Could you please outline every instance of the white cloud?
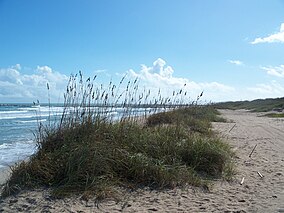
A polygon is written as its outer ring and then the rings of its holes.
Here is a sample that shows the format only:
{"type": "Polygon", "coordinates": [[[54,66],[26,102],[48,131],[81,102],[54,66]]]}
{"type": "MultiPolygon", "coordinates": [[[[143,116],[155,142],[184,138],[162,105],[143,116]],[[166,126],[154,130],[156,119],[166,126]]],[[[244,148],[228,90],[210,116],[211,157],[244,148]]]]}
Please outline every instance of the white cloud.
{"type": "Polygon", "coordinates": [[[17,64],[11,67],[11,68],[19,70],[21,70],[21,65],[19,64],[17,64]]]}
{"type": "Polygon", "coordinates": [[[260,68],[264,70],[268,73],[267,74],[282,78],[284,78],[284,65],[281,65],[277,67],[262,67],[260,68]]]}
{"type": "Polygon", "coordinates": [[[19,85],[23,85],[22,81],[20,77],[20,72],[16,69],[14,68],[15,66],[12,67],[7,69],[0,69],[0,81],[8,82],[13,83],[19,85]]]}
{"type": "Polygon", "coordinates": [[[159,58],[153,63],[153,65],[149,67],[145,65],[141,65],[141,71],[135,71],[131,69],[127,72],[129,77],[139,78],[140,84],[153,91],[161,89],[161,90],[165,95],[169,94],[174,90],[183,89],[185,92],[186,90],[193,100],[204,90],[204,96],[203,100],[211,101],[221,100],[227,95],[235,90],[233,87],[216,82],[196,82],[191,80],[187,78],[177,77],[174,76],[174,69],[170,66],[166,65],[166,63],[163,59],[159,58]]]}
{"type": "Polygon", "coordinates": [[[8,68],[4,68],[0,69],[0,92],[1,102],[31,102],[38,99],[42,102],[47,102],[48,100],[47,95],[48,97],[47,83],[49,83],[50,90],[49,91],[51,98],[54,102],[58,101],[60,95],[63,95],[64,90],[67,84],[68,78],[67,76],[54,71],[50,67],[46,66],[37,66],[33,74],[25,74],[21,73],[21,66],[18,64],[8,68]]]}
{"type": "Polygon", "coordinates": [[[259,84],[254,87],[251,87],[247,89],[250,92],[254,93],[254,96],[257,97],[266,98],[270,98],[283,97],[284,91],[284,87],[279,82],[275,81],[270,81],[272,82],[261,84],[259,84]]]}
{"type": "MultiPolygon", "coordinates": [[[[127,71],[129,78],[139,78],[139,88],[143,89],[143,85],[147,89],[151,90],[152,94],[157,94],[158,89],[161,89],[162,94],[168,97],[172,94],[173,91],[178,91],[182,88],[184,92],[186,91],[190,100],[196,100],[196,97],[204,90],[202,101],[218,101],[241,100],[250,100],[258,98],[279,97],[283,96],[284,92],[284,86],[280,82],[281,78],[284,78],[284,64],[277,67],[262,67],[268,74],[280,77],[278,81],[266,82],[248,87],[239,86],[237,88],[217,82],[197,82],[185,77],[176,77],[174,70],[171,66],[167,65],[165,61],[159,58],[150,66],[142,65],[139,71],[131,70],[127,71]]],[[[0,102],[31,102],[38,99],[42,102],[48,102],[48,91],[46,85],[48,82],[50,87],[49,91],[52,102],[63,101],[62,97],[68,81],[68,77],[65,75],[55,71],[51,68],[47,66],[37,66],[32,74],[24,74],[19,64],[8,68],[0,68],[0,102]]]]}
{"type": "Polygon", "coordinates": [[[270,35],[266,37],[260,38],[262,37],[257,38],[253,41],[250,43],[253,44],[263,43],[267,43],[282,42],[280,43],[284,42],[284,23],[282,23],[280,27],[280,31],[270,35]]]}
{"type": "Polygon", "coordinates": [[[240,66],[245,64],[241,61],[237,60],[229,60],[229,63],[234,64],[240,66]]]}
{"type": "MultiPolygon", "coordinates": [[[[284,86],[279,82],[275,81],[269,82],[265,82],[261,84],[252,84],[251,86],[245,87],[240,84],[237,88],[218,82],[198,82],[185,78],[179,77],[175,77],[174,69],[170,66],[167,65],[165,61],[161,59],[157,59],[152,66],[141,65],[141,70],[137,71],[131,70],[128,71],[128,75],[131,77],[139,78],[140,80],[139,86],[144,86],[152,91],[158,91],[160,88],[164,95],[169,95],[174,90],[178,90],[182,88],[185,91],[187,91],[191,98],[191,100],[195,100],[202,90],[204,91],[202,99],[204,101],[228,101],[251,100],[261,98],[270,98],[283,97],[284,91],[284,86]]],[[[282,65],[276,69],[277,73],[283,75],[283,70],[281,74],[280,69],[284,69],[284,65],[282,65]]]]}
{"type": "Polygon", "coordinates": [[[37,66],[37,71],[41,72],[42,73],[52,73],[52,69],[50,67],[46,66],[37,66]]]}

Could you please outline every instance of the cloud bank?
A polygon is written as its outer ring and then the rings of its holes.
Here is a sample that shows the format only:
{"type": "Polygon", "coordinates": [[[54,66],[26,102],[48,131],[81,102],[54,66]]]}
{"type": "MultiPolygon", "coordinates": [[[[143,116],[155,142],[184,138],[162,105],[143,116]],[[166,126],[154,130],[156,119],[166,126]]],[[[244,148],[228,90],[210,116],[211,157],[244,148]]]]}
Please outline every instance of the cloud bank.
{"type": "Polygon", "coordinates": [[[270,35],[266,37],[260,38],[262,37],[256,38],[253,42],[252,40],[251,44],[266,43],[271,43],[278,42],[283,43],[284,41],[284,23],[282,23],[280,27],[280,31],[270,35]]]}
{"type": "MultiPolygon", "coordinates": [[[[258,84],[254,84],[246,87],[241,84],[237,87],[233,87],[220,82],[197,82],[187,78],[177,77],[176,78],[174,70],[170,65],[169,67],[163,59],[159,58],[151,66],[141,65],[141,69],[138,71],[130,70],[127,72],[130,77],[134,77],[140,79],[140,84],[154,91],[160,88],[166,95],[172,93],[166,93],[169,91],[177,90],[182,88],[187,91],[187,92],[194,101],[200,92],[204,91],[203,95],[202,100],[206,102],[230,101],[251,100],[261,98],[270,98],[283,97],[284,91],[284,85],[277,81],[266,82],[258,84]]],[[[279,67],[265,67],[261,68],[266,70],[268,74],[280,77],[284,77],[284,65],[280,65],[279,67]]],[[[229,63],[239,65],[243,65],[242,61],[233,61],[229,63]]]]}
{"type": "Polygon", "coordinates": [[[279,82],[275,81],[271,81],[271,82],[264,84],[259,84],[253,87],[248,88],[248,91],[256,95],[259,95],[260,97],[273,98],[279,97],[283,97],[284,93],[284,87],[279,82]]]}
{"type": "Polygon", "coordinates": [[[276,76],[277,77],[284,78],[284,65],[279,65],[281,66],[271,67],[262,67],[260,68],[266,71],[268,75],[276,76]]]}
{"type": "Polygon", "coordinates": [[[174,76],[174,70],[171,66],[167,65],[163,59],[159,58],[155,61],[154,61],[152,66],[147,66],[142,63],[140,71],[135,71],[131,69],[127,72],[129,77],[137,78],[140,80],[140,84],[154,91],[161,89],[164,95],[171,94],[172,90],[177,90],[181,89],[186,90],[193,100],[204,90],[204,98],[202,99],[209,101],[214,100],[214,101],[218,100],[222,100],[225,96],[229,96],[230,93],[236,91],[233,87],[217,82],[196,82],[191,80],[187,78],[177,77],[174,76]]]}
{"type": "Polygon", "coordinates": [[[4,68],[0,69],[0,99],[2,103],[5,102],[7,103],[12,102],[31,102],[36,100],[40,100],[40,102],[48,102],[48,97],[47,82],[50,88],[49,92],[51,97],[51,101],[55,102],[59,101],[60,93],[62,96],[68,80],[68,76],[58,73],[60,72],[53,71],[50,67],[46,66],[38,66],[34,70],[32,74],[23,74],[21,71],[21,65],[17,64],[8,68],[4,68]]]}
{"type": "MultiPolygon", "coordinates": [[[[201,100],[207,102],[212,101],[216,102],[221,101],[248,100],[259,98],[266,98],[283,97],[284,91],[283,81],[284,77],[284,65],[273,67],[260,67],[270,75],[278,78],[273,81],[260,83],[255,85],[253,84],[246,87],[242,86],[241,82],[236,88],[217,81],[210,82],[206,81],[202,82],[197,82],[189,78],[176,76],[174,68],[168,65],[165,60],[159,58],[149,66],[143,64],[139,70],[135,70],[131,69],[127,71],[128,78],[137,78],[139,82],[139,88],[145,88],[155,94],[160,90],[162,94],[167,97],[171,97],[173,91],[178,91],[181,89],[185,92],[191,101],[195,101],[198,95],[203,91],[203,96],[201,100]]],[[[3,103],[31,103],[39,99],[41,103],[48,102],[48,97],[47,82],[50,88],[49,92],[51,98],[51,102],[63,102],[63,97],[69,77],[54,70],[48,66],[38,66],[29,74],[25,74],[20,64],[15,65],[7,68],[0,68],[0,102],[3,103]]]]}

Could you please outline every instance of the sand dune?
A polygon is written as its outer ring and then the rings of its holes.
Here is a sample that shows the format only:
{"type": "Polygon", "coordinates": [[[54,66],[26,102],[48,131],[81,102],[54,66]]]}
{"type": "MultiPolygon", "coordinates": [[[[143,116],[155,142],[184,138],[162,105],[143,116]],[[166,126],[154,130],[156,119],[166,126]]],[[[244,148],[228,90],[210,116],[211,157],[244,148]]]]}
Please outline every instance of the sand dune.
{"type": "Polygon", "coordinates": [[[48,190],[39,190],[22,192],[15,197],[10,197],[0,201],[0,212],[111,212],[236,212],[284,212],[284,119],[262,117],[258,117],[262,113],[252,113],[242,110],[235,111],[227,110],[221,110],[223,116],[233,122],[227,123],[213,123],[214,129],[218,131],[232,145],[236,151],[237,174],[232,182],[215,181],[209,191],[205,191],[199,188],[189,187],[182,189],[178,189],[163,191],[139,190],[132,192],[121,191],[121,195],[122,201],[118,202],[111,200],[107,200],[98,204],[94,200],[84,201],[77,198],[71,198],[60,200],[54,200],[50,195],[48,190]],[[249,156],[255,146],[254,152],[249,156]],[[239,183],[243,180],[243,184],[239,183]]]}

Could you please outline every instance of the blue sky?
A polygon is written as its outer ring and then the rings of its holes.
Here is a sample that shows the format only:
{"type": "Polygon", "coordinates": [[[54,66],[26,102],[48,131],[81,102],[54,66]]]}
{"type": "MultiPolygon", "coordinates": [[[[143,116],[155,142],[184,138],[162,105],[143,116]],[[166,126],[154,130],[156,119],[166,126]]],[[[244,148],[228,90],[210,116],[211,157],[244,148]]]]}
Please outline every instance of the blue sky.
{"type": "Polygon", "coordinates": [[[40,98],[43,103],[47,100],[46,82],[51,85],[51,95],[54,102],[60,101],[69,75],[80,70],[88,77],[99,73],[99,81],[107,82],[111,79],[118,79],[126,73],[131,77],[140,77],[140,84],[152,89],[159,88],[163,90],[175,89],[187,82],[187,89],[194,99],[202,90],[206,101],[240,100],[284,96],[284,0],[278,0],[158,0],[56,0],[41,1],[37,0],[18,1],[14,0],[0,0],[0,102],[31,102],[40,98]]]}

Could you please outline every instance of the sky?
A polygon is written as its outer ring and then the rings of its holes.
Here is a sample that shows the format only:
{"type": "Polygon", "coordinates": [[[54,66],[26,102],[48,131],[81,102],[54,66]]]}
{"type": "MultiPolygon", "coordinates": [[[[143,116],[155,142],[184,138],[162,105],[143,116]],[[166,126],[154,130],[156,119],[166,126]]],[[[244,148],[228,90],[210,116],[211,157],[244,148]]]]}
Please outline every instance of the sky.
{"type": "Polygon", "coordinates": [[[160,89],[167,92],[184,86],[194,100],[203,90],[203,101],[209,101],[250,100],[260,98],[284,97],[284,0],[276,0],[141,0],[34,0],[0,0],[0,103],[12,103],[23,102],[27,103],[37,100],[47,103],[48,95],[46,84],[50,85],[51,102],[62,102],[64,93],[70,74],[76,74],[80,69],[85,77],[98,75],[97,81],[106,84],[111,80],[118,81],[126,74],[128,78],[139,78],[139,85],[155,90],[160,89]]]}

